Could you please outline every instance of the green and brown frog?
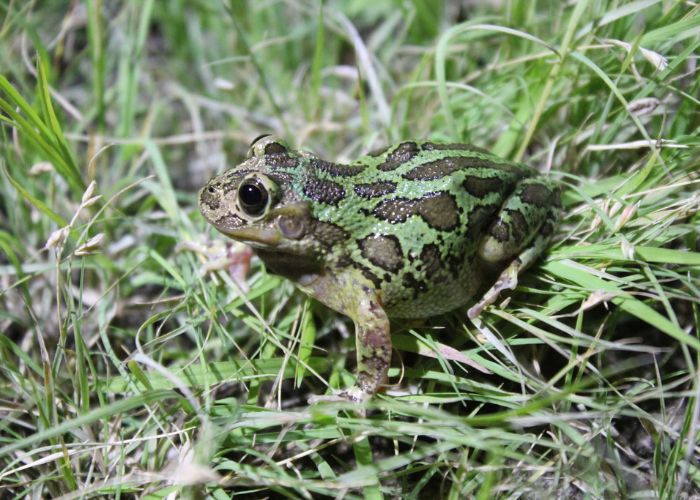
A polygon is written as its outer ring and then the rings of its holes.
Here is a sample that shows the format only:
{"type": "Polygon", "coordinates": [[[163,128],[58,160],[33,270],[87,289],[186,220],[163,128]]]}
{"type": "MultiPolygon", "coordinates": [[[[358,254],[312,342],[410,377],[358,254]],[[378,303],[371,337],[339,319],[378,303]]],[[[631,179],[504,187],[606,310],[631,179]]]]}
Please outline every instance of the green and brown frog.
{"type": "Polygon", "coordinates": [[[354,319],[357,349],[357,385],[329,397],[361,402],[377,392],[386,379],[392,352],[390,318],[427,318],[467,305],[494,268],[501,271],[495,283],[467,313],[473,319],[505,289],[515,288],[518,273],[531,264],[545,248],[552,235],[560,205],[557,185],[522,164],[509,162],[473,145],[413,141],[403,142],[345,165],[326,161],[304,151],[293,150],[277,137],[265,136],[253,142],[247,160],[210,180],[200,192],[199,205],[203,216],[222,234],[251,246],[270,272],[289,278],[305,293],[333,309],[354,319]]]}

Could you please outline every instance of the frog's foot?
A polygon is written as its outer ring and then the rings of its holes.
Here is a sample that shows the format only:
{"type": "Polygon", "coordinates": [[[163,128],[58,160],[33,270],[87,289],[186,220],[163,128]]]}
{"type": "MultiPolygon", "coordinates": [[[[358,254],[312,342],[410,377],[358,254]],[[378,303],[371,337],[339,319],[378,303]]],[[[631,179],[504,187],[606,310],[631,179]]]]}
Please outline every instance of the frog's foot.
{"type": "Polygon", "coordinates": [[[467,314],[470,319],[478,317],[485,308],[495,302],[502,291],[507,290],[514,290],[518,282],[518,274],[523,266],[519,258],[514,261],[501,273],[496,282],[484,295],[476,304],[469,309],[467,314]]]}
{"type": "Polygon", "coordinates": [[[311,396],[308,400],[308,404],[315,404],[321,402],[348,402],[361,404],[367,401],[371,398],[372,394],[362,389],[358,386],[353,386],[347,389],[339,391],[334,391],[333,394],[327,395],[319,395],[311,396]]]}
{"type": "Polygon", "coordinates": [[[356,386],[327,396],[315,396],[310,399],[309,403],[324,401],[347,401],[355,403],[363,403],[377,393],[386,380],[392,354],[392,348],[389,319],[375,290],[367,280],[358,271],[358,275],[352,275],[350,283],[337,283],[333,277],[323,277],[316,280],[314,284],[313,296],[325,299],[327,304],[353,318],[356,332],[357,364],[356,386]],[[334,302],[328,299],[345,296],[345,302],[334,302]]]}
{"type": "Polygon", "coordinates": [[[495,284],[487,291],[479,302],[470,308],[467,313],[469,318],[473,319],[479,316],[484,309],[495,302],[498,298],[501,292],[505,290],[514,290],[518,282],[518,275],[533,264],[549,243],[550,238],[549,234],[541,234],[536,236],[530,246],[517,256],[499,276],[495,284]]]}

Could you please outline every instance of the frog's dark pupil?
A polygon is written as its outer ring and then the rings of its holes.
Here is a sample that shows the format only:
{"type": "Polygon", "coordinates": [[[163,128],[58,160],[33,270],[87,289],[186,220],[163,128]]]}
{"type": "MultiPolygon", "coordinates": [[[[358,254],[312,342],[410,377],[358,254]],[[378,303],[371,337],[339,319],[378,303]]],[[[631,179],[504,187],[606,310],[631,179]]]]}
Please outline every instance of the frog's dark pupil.
{"type": "Polygon", "coordinates": [[[266,208],[268,197],[266,190],[257,184],[249,183],[245,183],[240,186],[238,191],[239,197],[243,210],[250,215],[259,215],[266,208]]]}

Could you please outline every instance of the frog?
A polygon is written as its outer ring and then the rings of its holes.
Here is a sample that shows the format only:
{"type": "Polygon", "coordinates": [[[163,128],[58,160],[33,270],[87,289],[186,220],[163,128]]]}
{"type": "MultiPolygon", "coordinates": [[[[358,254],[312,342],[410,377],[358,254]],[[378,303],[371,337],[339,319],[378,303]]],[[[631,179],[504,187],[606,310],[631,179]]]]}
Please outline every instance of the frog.
{"type": "Polygon", "coordinates": [[[311,397],[310,403],[328,399],[364,403],[384,387],[392,357],[391,321],[418,320],[440,315],[472,303],[479,292],[486,290],[466,312],[474,320],[505,291],[516,288],[519,274],[533,264],[549,245],[561,210],[560,189],[554,180],[521,163],[508,161],[472,144],[409,140],[369,153],[353,162],[330,162],[308,151],[295,149],[278,136],[264,135],[253,141],[244,160],[209,180],[199,192],[199,209],[206,220],[223,235],[249,245],[270,272],[290,280],[304,293],[354,321],[357,359],[355,385],[328,395],[311,397]]]}

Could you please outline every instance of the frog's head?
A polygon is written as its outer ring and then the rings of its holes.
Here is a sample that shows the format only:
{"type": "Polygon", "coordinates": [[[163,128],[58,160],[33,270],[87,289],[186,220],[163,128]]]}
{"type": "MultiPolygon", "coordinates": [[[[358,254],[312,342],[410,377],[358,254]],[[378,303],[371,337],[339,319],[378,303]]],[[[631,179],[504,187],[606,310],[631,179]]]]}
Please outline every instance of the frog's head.
{"type": "Polygon", "coordinates": [[[199,208],[204,217],[219,231],[227,236],[257,248],[294,253],[302,253],[305,222],[309,213],[308,204],[300,200],[292,188],[293,180],[305,155],[294,151],[278,138],[273,136],[261,136],[252,143],[246,161],[211,179],[199,192],[199,208]]]}

